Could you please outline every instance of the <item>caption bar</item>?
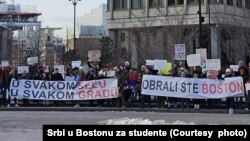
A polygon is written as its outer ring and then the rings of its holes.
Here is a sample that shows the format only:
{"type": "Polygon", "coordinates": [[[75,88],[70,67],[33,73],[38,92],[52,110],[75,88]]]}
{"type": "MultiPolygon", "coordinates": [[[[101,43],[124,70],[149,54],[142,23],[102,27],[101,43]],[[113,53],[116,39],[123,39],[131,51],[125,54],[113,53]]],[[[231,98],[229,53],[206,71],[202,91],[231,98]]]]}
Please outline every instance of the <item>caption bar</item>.
{"type": "Polygon", "coordinates": [[[242,139],[248,139],[248,132],[250,127],[245,125],[240,125],[242,126],[236,125],[43,125],[43,137],[44,141],[47,141],[54,138],[59,138],[61,137],[81,139],[83,137],[116,137],[125,136],[129,137],[142,136],[162,136],[170,138],[168,139],[182,138],[186,137],[195,138],[218,139],[233,138],[231,137],[242,139]]]}

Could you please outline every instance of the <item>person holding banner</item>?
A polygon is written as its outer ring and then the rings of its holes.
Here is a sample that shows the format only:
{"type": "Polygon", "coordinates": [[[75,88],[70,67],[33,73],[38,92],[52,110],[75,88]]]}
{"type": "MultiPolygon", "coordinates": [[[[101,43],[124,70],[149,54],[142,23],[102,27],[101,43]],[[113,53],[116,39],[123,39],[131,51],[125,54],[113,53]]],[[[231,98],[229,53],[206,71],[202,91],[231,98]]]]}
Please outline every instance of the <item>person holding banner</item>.
{"type": "MultiPolygon", "coordinates": [[[[189,108],[189,99],[185,98],[178,98],[180,99],[181,109],[184,109],[184,104],[188,110],[189,108]]],[[[186,78],[188,75],[188,73],[187,69],[182,67],[180,70],[180,77],[182,77],[186,78]]]]}
{"type": "MultiPolygon", "coordinates": [[[[144,108],[144,102],[147,101],[148,105],[148,107],[151,107],[151,95],[140,94],[142,95],[140,95],[141,97],[141,108],[144,108]]],[[[145,67],[147,68],[144,68],[143,72],[142,70],[142,75],[141,80],[143,77],[143,75],[151,75],[151,73],[149,69],[150,68],[145,67]]],[[[139,81],[142,82],[142,80],[139,81]]]]}
{"type": "MultiPolygon", "coordinates": [[[[249,91],[246,87],[246,96],[245,94],[246,102],[246,106],[245,110],[248,111],[249,111],[250,107],[250,89],[249,91]]],[[[250,83],[250,76],[248,80],[246,83],[246,84],[249,83],[250,83]]]]}
{"type": "Polygon", "coordinates": [[[126,107],[126,105],[125,96],[123,92],[125,84],[126,79],[125,75],[122,71],[120,67],[115,67],[115,69],[116,77],[118,81],[119,97],[117,99],[117,106],[118,108],[121,104],[121,106],[124,110],[126,107]]]}
{"type": "MultiPolygon", "coordinates": [[[[27,79],[26,80],[30,79],[26,71],[24,71],[21,75],[20,79],[25,79],[23,80],[27,79]]],[[[29,99],[22,98],[24,99],[22,99],[24,106],[28,106],[29,104],[29,99]]]]}
{"type": "MultiPolygon", "coordinates": [[[[45,81],[49,81],[49,79],[48,75],[44,72],[43,71],[41,78],[41,80],[45,81]]],[[[49,100],[43,100],[43,105],[48,106],[49,106],[49,100]]]]}
{"type": "MultiPolygon", "coordinates": [[[[228,97],[230,98],[226,98],[226,106],[228,110],[233,110],[234,108],[234,97],[228,97]]],[[[232,70],[229,68],[227,68],[225,73],[225,77],[223,78],[233,77],[232,70]]]]}
{"type": "MultiPolygon", "coordinates": [[[[8,76],[7,81],[8,81],[7,86],[8,97],[9,97],[7,102],[8,102],[7,108],[8,107],[10,107],[11,99],[10,94],[9,96],[10,90],[10,86],[12,79],[18,80],[18,76],[16,75],[15,70],[16,69],[12,68],[8,76]]],[[[19,105],[17,103],[17,98],[14,98],[14,107],[19,107],[19,105]]]]}
{"type": "MultiPolygon", "coordinates": [[[[241,67],[240,69],[239,67],[239,73],[243,80],[244,86],[244,90],[247,90],[245,89],[245,85],[248,80],[249,76],[247,72],[246,71],[245,67],[241,67]]],[[[239,106],[240,109],[244,109],[243,106],[243,97],[240,97],[240,101],[239,106]]],[[[244,96],[246,96],[246,91],[244,92],[244,96]]]]}
{"type": "MultiPolygon", "coordinates": [[[[200,99],[193,99],[194,107],[195,110],[199,110],[200,109],[200,105],[201,101],[200,99]]],[[[197,70],[196,69],[193,73],[193,78],[200,78],[200,74],[198,73],[201,73],[197,70]]]]}
{"type": "Polygon", "coordinates": [[[1,66],[0,67],[0,101],[2,106],[3,102],[4,94],[3,89],[4,77],[4,73],[1,66]]]}
{"type": "MultiPolygon", "coordinates": [[[[79,85],[82,80],[83,76],[82,78],[82,72],[80,72],[78,67],[75,67],[74,70],[75,77],[74,81],[76,81],[76,85],[75,83],[74,89],[76,89],[79,85]]],[[[75,101],[76,104],[73,106],[76,108],[80,107],[80,102],[79,101],[75,101]]]]}
{"type": "MultiPolygon", "coordinates": [[[[64,80],[61,73],[59,73],[59,69],[57,68],[55,68],[51,76],[51,81],[64,81],[64,80]]],[[[58,105],[58,101],[55,101],[54,104],[56,107],[58,105]]]]}

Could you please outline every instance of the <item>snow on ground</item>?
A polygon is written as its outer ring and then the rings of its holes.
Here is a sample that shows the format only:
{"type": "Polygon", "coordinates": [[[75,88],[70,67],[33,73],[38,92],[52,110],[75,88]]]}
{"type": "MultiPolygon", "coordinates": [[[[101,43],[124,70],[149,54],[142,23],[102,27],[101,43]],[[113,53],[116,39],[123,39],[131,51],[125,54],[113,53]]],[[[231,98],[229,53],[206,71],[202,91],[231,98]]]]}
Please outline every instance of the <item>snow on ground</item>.
{"type": "Polygon", "coordinates": [[[166,120],[153,120],[138,118],[130,118],[126,117],[124,118],[109,119],[107,120],[98,122],[98,124],[105,125],[171,125],[169,124],[178,125],[194,125],[194,123],[192,122],[189,123],[178,120],[174,122],[170,123],[165,121],[166,120]]]}

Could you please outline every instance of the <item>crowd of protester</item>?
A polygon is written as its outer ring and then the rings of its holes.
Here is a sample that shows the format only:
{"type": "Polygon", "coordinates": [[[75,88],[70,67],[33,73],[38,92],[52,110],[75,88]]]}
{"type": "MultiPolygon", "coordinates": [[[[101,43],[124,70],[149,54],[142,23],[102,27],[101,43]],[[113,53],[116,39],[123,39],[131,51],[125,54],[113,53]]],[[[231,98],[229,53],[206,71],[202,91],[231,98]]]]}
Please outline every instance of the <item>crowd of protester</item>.
{"type": "MultiPolygon", "coordinates": [[[[79,68],[72,68],[68,67],[64,76],[58,72],[58,67],[50,71],[45,71],[43,67],[41,67],[32,73],[27,73],[17,74],[15,68],[7,67],[1,67],[0,72],[0,78],[1,104],[5,107],[10,107],[13,100],[13,106],[18,107],[19,105],[26,106],[33,104],[32,106],[41,104],[44,106],[65,106],[72,105],[76,107],[86,106],[91,107],[96,106],[101,107],[105,106],[112,107],[119,107],[123,108],[130,107],[138,107],[142,108],[147,107],[170,108],[174,108],[187,109],[192,108],[197,110],[201,108],[214,109],[214,108],[243,109],[248,110],[250,107],[250,99],[246,91],[243,97],[232,97],[224,99],[195,99],[179,98],[145,95],[141,94],[141,84],[143,75],[166,75],[161,71],[157,71],[151,66],[142,65],[140,69],[132,68],[127,60],[123,66],[105,66],[102,68],[91,67],[87,72],[79,68]],[[119,97],[112,99],[106,99],[82,101],[52,101],[44,100],[16,99],[11,100],[9,93],[10,83],[12,79],[29,79],[33,80],[56,81],[76,81],[76,87],[80,81],[84,81],[108,78],[113,76],[107,76],[108,71],[115,71],[115,77],[118,81],[119,97]]],[[[172,68],[166,76],[173,77],[195,78],[208,79],[222,79],[229,77],[234,77],[238,76],[242,77],[244,83],[250,83],[249,75],[250,73],[250,66],[248,67],[244,66],[242,61],[240,61],[238,71],[234,71],[228,67],[223,71],[219,71],[217,78],[211,78],[211,74],[201,69],[201,67],[196,67],[191,69],[186,66],[185,63],[174,63],[172,68]]]]}

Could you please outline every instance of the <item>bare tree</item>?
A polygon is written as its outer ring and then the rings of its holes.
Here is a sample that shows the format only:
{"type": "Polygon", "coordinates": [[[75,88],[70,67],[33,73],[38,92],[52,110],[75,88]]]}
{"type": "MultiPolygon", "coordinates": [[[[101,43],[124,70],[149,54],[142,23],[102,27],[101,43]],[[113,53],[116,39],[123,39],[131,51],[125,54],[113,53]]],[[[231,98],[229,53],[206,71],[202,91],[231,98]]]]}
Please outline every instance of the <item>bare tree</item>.
{"type": "Polygon", "coordinates": [[[110,37],[104,36],[100,39],[100,43],[101,57],[101,64],[106,65],[108,64],[113,65],[112,62],[113,64],[113,58],[114,60],[113,55],[114,53],[113,42],[110,37]]]}
{"type": "Polygon", "coordinates": [[[162,59],[168,57],[167,60],[173,60],[174,56],[173,51],[174,53],[174,44],[186,44],[188,53],[194,53],[194,49],[196,49],[192,47],[193,41],[197,39],[198,35],[198,26],[193,20],[193,23],[190,23],[190,19],[188,19],[186,13],[189,7],[183,7],[181,10],[179,6],[172,6],[176,10],[169,12],[170,11],[165,11],[159,8],[154,11],[154,13],[150,13],[155,16],[148,16],[148,11],[145,9],[142,10],[140,17],[134,15],[130,18],[135,18],[136,22],[132,22],[134,25],[134,27],[139,27],[133,29],[132,34],[134,34],[136,38],[131,38],[131,42],[137,45],[137,53],[139,60],[139,64],[144,64],[146,59],[162,59]],[[138,28],[142,26],[144,28],[138,28]]]}
{"type": "Polygon", "coordinates": [[[149,14],[145,7],[142,9],[137,13],[131,13],[131,19],[130,23],[132,24],[134,28],[132,28],[129,30],[123,30],[128,33],[127,35],[130,42],[130,44],[128,44],[128,49],[126,57],[127,60],[131,62],[133,67],[138,67],[143,64],[145,64],[145,60],[148,59],[162,59],[163,57],[161,49],[162,45],[162,41],[159,40],[163,37],[158,37],[163,35],[158,35],[158,31],[161,30],[159,26],[157,28],[156,23],[161,22],[159,17],[162,16],[159,12],[160,11],[156,11],[151,15],[157,15],[155,16],[151,16],[147,15],[149,14]]]}
{"type": "Polygon", "coordinates": [[[25,48],[26,56],[27,58],[30,57],[38,56],[38,64],[40,63],[41,53],[42,48],[43,44],[43,43],[45,40],[43,34],[43,30],[40,28],[37,30],[28,31],[29,42],[29,46],[25,48]]]}
{"type": "Polygon", "coordinates": [[[72,27],[71,29],[69,26],[66,26],[66,32],[64,33],[66,33],[64,42],[66,46],[66,51],[69,51],[72,47],[73,49],[73,42],[72,40],[72,44],[70,40],[70,39],[74,39],[70,37],[73,37],[72,27]]]}
{"type": "Polygon", "coordinates": [[[216,24],[216,29],[218,30],[218,34],[219,38],[217,40],[220,44],[221,48],[223,61],[226,63],[236,63],[240,60],[245,60],[245,59],[250,52],[250,40],[249,42],[250,34],[250,27],[249,29],[250,21],[250,11],[244,8],[238,8],[237,7],[238,11],[237,13],[225,14],[221,13],[220,9],[216,8],[218,7],[213,7],[213,9],[211,9],[213,12],[211,19],[214,24],[216,24]]]}
{"type": "MultiPolygon", "coordinates": [[[[168,11],[166,17],[162,20],[162,24],[167,25],[164,29],[164,33],[166,34],[165,43],[168,48],[168,51],[173,52],[174,52],[174,44],[185,44],[186,46],[186,53],[189,54],[195,53],[195,48],[199,45],[193,46],[193,42],[194,42],[198,39],[199,33],[199,29],[197,24],[195,20],[188,17],[189,16],[188,12],[191,7],[192,9],[192,7],[188,5],[185,7],[180,8],[179,6],[172,6],[172,7],[171,11],[168,11]]],[[[170,58],[174,58],[174,53],[170,54],[167,55],[172,57],[170,58]]]]}

